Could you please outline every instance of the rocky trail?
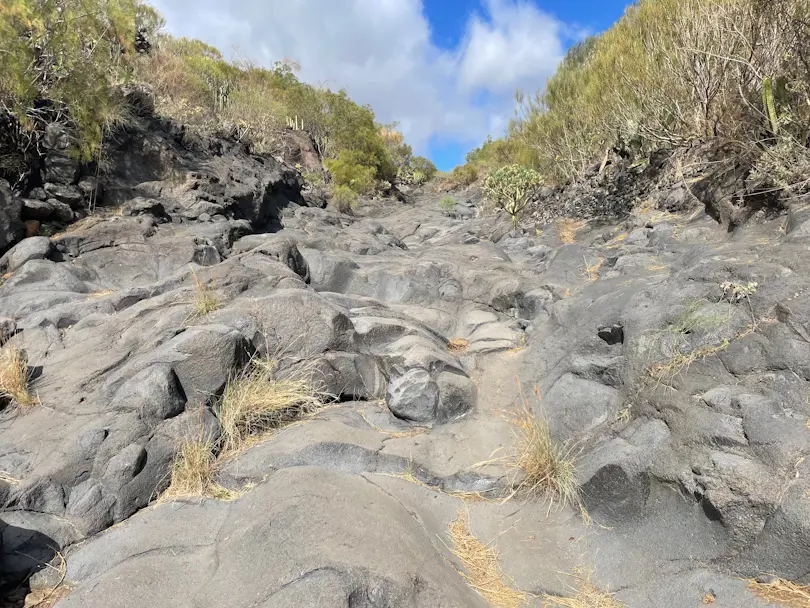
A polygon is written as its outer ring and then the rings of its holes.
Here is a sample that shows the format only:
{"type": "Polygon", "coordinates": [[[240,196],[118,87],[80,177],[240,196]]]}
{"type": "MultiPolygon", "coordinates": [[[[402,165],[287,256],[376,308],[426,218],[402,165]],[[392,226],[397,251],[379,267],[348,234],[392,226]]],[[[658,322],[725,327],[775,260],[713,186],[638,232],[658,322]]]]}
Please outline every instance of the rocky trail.
{"type": "MultiPolygon", "coordinates": [[[[797,205],[788,216],[757,218],[730,234],[700,209],[678,215],[641,207],[619,222],[554,222],[531,232],[513,229],[507,218],[484,214],[478,199],[455,194],[456,208],[442,211],[437,194],[416,190],[406,200],[366,200],[351,217],[327,208],[294,170],[222,140],[200,141],[152,118],[142,128],[112,151],[105,206],[56,235],[23,239],[1,259],[2,341],[26,353],[37,405],[0,410],[0,497],[2,501],[2,577],[8,605],[79,607],[195,606],[339,607],[606,606],[689,608],[707,604],[725,608],[768,606],[766,591],[776,578],[810,582],[810,304],[805,264],[810,264],[810,213],[797,205]],[[213,405],[228,383],[251,360],[274,359],[282,375],[308,374],[326,400],[323,407],[217,461],[216,477],[222,496],[164,499],[179,444],[193,435],[221,433],[213,405]],[[574,460],[580,499],[568,502],[521,492],[521,434],[530,420],[547,420],[552,435],[574,460]],[[217,304],[195,312],[202,291],[217,304]]],[[[62,212],[77,176],[71,174],[42,201],[22,200],[23,210],[62,212]]]]}

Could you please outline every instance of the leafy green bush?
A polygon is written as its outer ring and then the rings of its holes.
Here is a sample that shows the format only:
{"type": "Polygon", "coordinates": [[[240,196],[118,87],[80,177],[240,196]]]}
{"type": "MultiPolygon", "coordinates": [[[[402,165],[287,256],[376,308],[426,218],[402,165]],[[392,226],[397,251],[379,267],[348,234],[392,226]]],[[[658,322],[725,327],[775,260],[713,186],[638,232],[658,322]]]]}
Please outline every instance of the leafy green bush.
{"type": "Polygon", "coordinates": [[[452,197],[448,195],[441,199],[439,203],[439,208],[443,211],[449,211],[456,207],[456,201],[452,197]]]}
{"type": "Polygon", "coordinates": [[[362,155],[353,151],[343,150],[337,159],[326,159],[325,164],[330,173],[334,182],[337,186],[345,186],[357,193],[364,194],[370,193],[374,188],[376,171],[375,167],[362,164],[361,160],[362,155]]]}
{"type": "Polygon", "coordinates": [[[333,190],[331,200],[332,205],[341,213],[351,213],[357,202],[357,195],[354,190],[346,186],[338,185],[333,190]]]}
{"type": "Polygon", "coordinates": [[[425,157],[419,156],[411,158],[410,166],[414,173],[414,174],[419,173],[425,176],[424,182],[428,181],[436,175],[437,169],[434,163],[425,157]]]}
{"type": "Polygon", "coordinates": [[[540,175],[532,169],[517,165],[509,165],[500,169],[488,176],[484,184],[484,192],[487,197],[500,208],[506,211],[511,216],[515,229],[518,225],[519,217],[531,199],[535,195],[542,183],[540,175]]]}

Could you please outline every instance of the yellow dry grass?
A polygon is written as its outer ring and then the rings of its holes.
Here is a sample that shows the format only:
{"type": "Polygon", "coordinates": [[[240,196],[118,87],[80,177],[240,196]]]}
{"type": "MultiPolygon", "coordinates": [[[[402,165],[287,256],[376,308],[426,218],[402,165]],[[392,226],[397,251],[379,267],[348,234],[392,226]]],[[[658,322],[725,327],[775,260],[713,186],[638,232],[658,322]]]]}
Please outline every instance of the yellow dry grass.
{"type": "Polygon", "coordinates": [[[0,351],[0,398],[8,399],[19,407],[26,408],[36,405],[38,401],[30,392],[29,387],[30,375],[26,358],[23,352],[17,348],[7,347],[0,351]]]}
{"type": "Polygon", "coordinates": [[[517,414],[512,421],[516,436],[516,453],[512,464],[522,473],[522,477],[516,485],[515,493],[534,498],[549,498],[553,504],[555,499],[572,506],[580,504],[580,495],[577,483],[573,449],[554,440],[547,420],[533,413],[525,399],[517,414]]]}
{"type": "Polygon", "coordinates": [[[220,308],[221,304],[219,297],[213,289],[201,281],[192,269],[192,274],[194,282],[194,299],[192,303],[192,311],[190,317],[194,319],[203,317],[220,308]]]}
{"type": "Polygon", "coordinates": [[[577,232],[584,227],[585,222],[581,220],[576,220],[569,218],[562,218],[556,222],[557,235],[563,243],[568,244],[575,243],[577,232]]]}
{"type": "Polygon", "coordinates": [[[797,584],[789,581],[779,579],[770,583],[761,583],[754,581],[749,581],[749,589],[760,598],[770,603],[786,606],[789,608],[810,608],[810,587],[797,584]]]}
{"type": "Polygon", "coordinates": [[[624,604],[615,599],[613,595],[596,587],[590,580],[590,573],[585,573],[580,570],[574,570],[574,577],[577,581],[576,594],[571,597],[564,597],[554,596],[546,594],[544,598],[543,608],[559,607],[570,608],[624,608],[624,604]]]}
{"type": "Polygon", "coordinates": [[[221,447],[224,457],[237,453],[264,439],[270,433],[286,425],[300,420],[321,407],[326,396],[315,390],[309,380],[301,376],[293,378],[277,379],[274,371],[275,365],[274,361],[253,360],[241,373],[230,380],[214,409],[221,426],[221,447]]]}
{"type": "Polygon", "coordinates": [[[449,533],[453,546],[451,550],[461,563],[464,569],[461,573],[470,586],[480,594],[495,608],[519,608],[527,602],[527,594],[514,588],[508,584],[498,562],[498,552],[496,548],[490,545],[485,545],[472,535],[469,526],[469,515],[464,511],[459,511],[457,519],[451,522],[449,526],[449,533]]]}
{"type": "Polygon", "coordinates": [[[447,350],[453,353],[463,353],[468,349],[469,345],[469,341],[463,338],[452,338],[448,340],[447,350]]]}
{"type": "Polygon", "coordinates": [[[66,597],[72,590],[72,586],[65,582],[67,571],[66,561],[61,552],[57,552],[56,559],[59,563],[56,566],[49,563],[44,564],[46,567],[56,571],[59,577],[55,585],[50,588],[32,590],[25,598],[24,604],[24,608],[51,608],[60,600],[66,597]]]}
{"type": "Polygon", "coordinates": [[[236,498],[238,494],[230,491],[218,484],[215,480],[218,462],[214,452],[214,442],[209,438],[200,437],[188,439],[181,444],[173,462],[169,487],[160,497],[158,504],[178,499],[198,497],[208,497],[226,500],[236,498]]]}
{"type": "Polygon", "coordinates": [[[584,272],[587,277],[589,281],[595,281],[599,279],[599,271],[605,261],[605,259],[599,256],[597,260],[593,265],[589,265],[586,258],[584,272]]]}
{"type": "Polygon", "coordinates": [[[407,438],[417,436],[426,433],[429,429],[425,427],[417,427],[408,431],[401,431],[397,432],[393,431],[388,431],[376,425],[369,420],[363,412],[360,412],[360,415],[370,428],[377,432],[393,438],[407,438]]]}

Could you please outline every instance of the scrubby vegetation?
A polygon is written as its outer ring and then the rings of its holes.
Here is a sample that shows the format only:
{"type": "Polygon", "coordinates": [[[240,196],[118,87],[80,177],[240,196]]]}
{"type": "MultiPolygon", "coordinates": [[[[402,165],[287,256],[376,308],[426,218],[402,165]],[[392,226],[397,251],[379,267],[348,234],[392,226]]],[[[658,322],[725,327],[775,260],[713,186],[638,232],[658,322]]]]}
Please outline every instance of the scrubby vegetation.
{"type": "Polygon", "coordinates": [[[531,199],[536,193],[542,183],[540,176],[537,172],[529,168],[518,165],[512,164],[495,171],[488,176],[484,184],[484,193],[497,207],[507,212],[512,219],[513,225],[517,227],[520,216],[531,199]]]}
{"type": "Polygon", "coordinates": [[[294,62],[278,62],[269,69],[244,62],[229,63],[217,49],[198,40],[178,39],[160,32],[164,21],[154,9],[138,0],[50,0],[42,2],[11,0],[0,9],[0,37],[5,42],[0,64],[0,177],[17,183],[39,154],[38,145],[48,124],[64,124],[73,140],[73,152],[86,162],[95,159],[106,136],[132,120],[124,92],[135,87],[147,91],[158,114],[174,119],[201,133],[227,133],[249,143],[257,153],[282,154],[284,147],[284,131],[290,129],[307,131],[338,185],[346,186],[361,194],[372,190],[377,180],[393,182],[399,173],[405,181],[422,183],[437,171],[429,160],[415,156],[393,125],[378,125],[372,109],[353,102],[344,91],[335,92],[298,81],[294,62]]]}
{"type": "Polygon", "coordinates": [[[29,388],[30,374],[26,357],[21,350],[6,346],[0,353],[0,406],[6,401],[23,408],[35,405],[38,401],[30,392],[29,388]]]}
{"type": "Polygon", "coordinates": [[[765,189],[807,190],[810,162],[806,134],[810,125],[810,6],[807,0],[640,0],[628,8],[623,18],[601,36],[589,38],[572,48],[544,91],[533,94],[518,93],[518,110],[504,139],[488,141],[467,156],[467,165],[485,173],[514,162],[537,169],[548,181],[564,182],[600,160],[609,148],[629,157],[642,159],[652,150],[683,145],[693,140],[716,138],[749,164],[765,189]]]}

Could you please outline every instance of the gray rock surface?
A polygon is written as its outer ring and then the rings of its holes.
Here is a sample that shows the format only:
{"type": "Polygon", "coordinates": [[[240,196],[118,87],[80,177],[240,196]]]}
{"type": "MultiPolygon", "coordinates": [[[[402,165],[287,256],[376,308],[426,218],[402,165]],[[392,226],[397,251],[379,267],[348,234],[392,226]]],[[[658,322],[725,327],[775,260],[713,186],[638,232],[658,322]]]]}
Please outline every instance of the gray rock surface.
{"type": "MultiPolygon", "coordinates": [[[[390,198],[363,199],[353,216],[338,214],[301,192],[301,175],[276,160],[250,155],[244,146],[228,140],[198,138],[159,118],[144,116],[126,137],[109,144],[110,171],[103,184],[90,181],[63,154],[59,132],[50,133],[45,164],[46,189],[27,193],[25,203],[0,189],[0,249],[19,242],[20,212],[54,224],[68,218],[57,199],[83,217],[89,196],[99,198],[95,212],[54,236],[24,239],[2,257],[0,343],[26,351],[37,406],[0,409],[1,586],[16,588],[34,570],[33,591],[49,590],[58,570],[41,566],[59,550],[66,558],[68,593],[56,606],[486,606],[460,573],[449,525],[465,512],[473,536],[497,550],[507,583],[527,592],[526,606],[541,607],[545,593],[572,596],[573,572],[591,572],[595,585],[613,590],[628,608],[694,608],[711,592],[718,607],[763,606],[742,580],[766,574],[810,584],[807,459],[810,454],[810,312],[800,214],[785,235],[781,221],[758,216],[731,235],[703,212],[684,212],[676,185],[656,197],[663,210],[584,225],[564,244],[554,225],[516,231],[507,218],[484,216],[470,202],[450,218],[439,209],[437,194],[410,190],[407,204],[390,198]],[[219,454],[218,399],[229,381],[256,357],[273,359],[278,379],[305,378],[325,397],[323,409],[255,441],[239,454],[219,454]],[[573,459],[583,505],[563,505],[513,493],[522,476],[515,463],[527,417],[544,418],[562,454],[573,459]],[[219,497],[156,502],[167,486],[182,442],[210,437],[219,497]],[[757,286],[737,298],[727,283],[757,286]],[[586,526],[580,506],[595,524],[586,526]]],[[[625,208],[654,182],[634,183],[635,169],[617,170],[625,181],[621,190],[561,203],[584,213],[625,208]]]]}

